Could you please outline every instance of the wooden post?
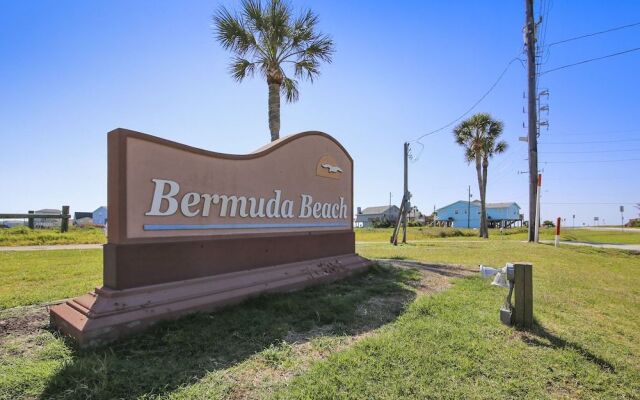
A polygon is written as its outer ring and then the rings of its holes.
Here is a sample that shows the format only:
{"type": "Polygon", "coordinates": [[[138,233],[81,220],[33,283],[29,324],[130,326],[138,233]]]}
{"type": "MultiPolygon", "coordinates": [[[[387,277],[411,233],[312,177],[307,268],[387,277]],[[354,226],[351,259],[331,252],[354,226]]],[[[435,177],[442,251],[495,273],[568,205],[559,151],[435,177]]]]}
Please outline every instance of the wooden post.
{"type": "Polygon", "coordinates": [[[532,264],[514,264],[514,284],[515,304],[513,314],[513,321],[516,326],[523,329],[531,329],[533,326],[533,299],[532,276],[532,264]]]}
{"type": "Polygon", "coordinates": [[[409,143],[405,143],[404,146],[404,204],[402,216],[403,222],[403,234],[402,243],[407,243],[407,216],[409,204],[408,177],[408,161],[409,147],[409,143]]]}
{"type": "Polygon", "coordinates": [[[69,206],[67,205],[63,205],[62,208],[61,233],[62,231],[63,233],[68,231],[69,217],[70,219],[69,210],[69,206]]]}
{"type": "MultiPolygon", "coordinates": [[[[35,225],[34,222],[34,218],[30,217],[29,219],[28,217],[28,226],[30,229],[34,229],[35,225]]],[[[34,211],[29,209],[28,214],[34,214],[34,211]]]]}

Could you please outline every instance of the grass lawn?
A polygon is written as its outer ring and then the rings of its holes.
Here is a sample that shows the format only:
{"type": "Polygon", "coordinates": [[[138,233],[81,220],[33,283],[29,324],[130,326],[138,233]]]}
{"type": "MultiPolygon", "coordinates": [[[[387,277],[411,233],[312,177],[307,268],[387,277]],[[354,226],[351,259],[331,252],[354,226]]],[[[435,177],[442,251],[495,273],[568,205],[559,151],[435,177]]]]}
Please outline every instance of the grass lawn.
{"type": "MultiPolygon", "coordinates": [[[[579,229],[567,228],[561,230],[561,241],[574,241],[594,243],[627,244],[640,244],[640,229],[633,230],[628,228],[624,231],[618,230],[600,230],[580,228],[579,229]]],[[[407,231],[407,241],[419,241],[439,239],[458,240],[483,240],[478,237],[478,231],[473,229],[426,227],[409,227],[407,231]]],[[[388,243],[393,230],[392,228],[355,228],[357,242],[383,242],[388,243]]],[[[513,240],[524,241],[528,240],[527,228],[505,229],[501,234],[499,229],[490,229],[489,240],[513,240]]],[[[555,236],[555,228],[540,228],[540,240],[553,240],[555,236]]]]}
{"type": "Polygon", "coordinates": [[[50,251],[32,251],[18,252],[4,251],[0,252],[0,310],[12,307],[35,304],[72,297],[91,290],[102,283],[102,250],[52,250],[50,251]]]}
{"type": "MultiPolygon", "coordinates": [[[[5,333],[0,336],[0,398],[218,398],[363,398],[640,398],[640,256],[616,250],[527,244],[516,240],[463,241],[437,240],[395,247],[375,241],[358,245],[359,253],[369,257],[419,261],[433,265],[441,263],[463,264],[474,268],[479,262],[499,267],[508,261],[531,261],[534,265],[534,315],[538,324],[532,332],[522,332],[499,324],[498,310],[506,291],[476,277],[459,278],[451,269],[412,264],[416,269],[381,267],[345,281],[294,293],[265,296],[217,313],[195,315],[177,322],[164,323],[143,334],[96,349],[80,350],[45,328],[47,313],[37,306],[0,311],[5,333]]],[[[49,269],[53,281],[34,283],[29,289],[41,293],[39,302],[54,299],[38,286],[63,286],[61,292],[81,294],[99,279],[99,250],[84,252],[97,274],[84,288],[68,289],[65,278],[73,269],[65,268],[64,256],[77,265],[79,251],[46,252],[48,257],[56,253],[62,259],[49,269]]],[[[0,259],[3,282],[6,268],[32,264],[22,258],[38,259],[31,251],[0,259]]],[[[36,269],[24,274],[22,280],[29,281],[36,269]]],[[[34,302],[26,298],[11,304],[30,304],[34,302]]],[[[21,296],[3,294],[4,298],[17,299],[21,296]]],[[[13,283],[14,290],[26,290],[13,283]]]]}
{"type": "Polygon", "coordinates": [[[106,243],[106,239],[103,229],[91,227],[83,228],[70,227],[68,232],[63,233],[56,229],[30,229],[27,227],[22,226],[5,229],[0,229],[0,246],[15,246],[38,245],[78,244],[101,244],[106,243]]]}

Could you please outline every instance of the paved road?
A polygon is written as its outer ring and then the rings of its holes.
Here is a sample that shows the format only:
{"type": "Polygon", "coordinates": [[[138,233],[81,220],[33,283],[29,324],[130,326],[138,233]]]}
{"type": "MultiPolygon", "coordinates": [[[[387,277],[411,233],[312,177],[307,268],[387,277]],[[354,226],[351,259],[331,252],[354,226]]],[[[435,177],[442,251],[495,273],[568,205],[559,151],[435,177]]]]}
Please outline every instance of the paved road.
{"type": "Polygon", "coordinates": [[[46,250],[58,250],[81,249],[101,249],[103,245],[101,244],[68,244],[66,245],[50,245],[28,246],[12,246],[0,247],[0,251],[35,251],[46,250]]]}
{"type": "MultiPolygon", "coordinates": [[[[560,244],[565,245],[588,246],[602,248],[608,248],[638,252],[640,252],[640,245],[634,244],[617,244],[595,243],[580,242],[570,241],[561,241],[560,244]]],[[[542,240],[539,242],[544,243],[552,244],[555,242],[552,240],[542,240]]]]}

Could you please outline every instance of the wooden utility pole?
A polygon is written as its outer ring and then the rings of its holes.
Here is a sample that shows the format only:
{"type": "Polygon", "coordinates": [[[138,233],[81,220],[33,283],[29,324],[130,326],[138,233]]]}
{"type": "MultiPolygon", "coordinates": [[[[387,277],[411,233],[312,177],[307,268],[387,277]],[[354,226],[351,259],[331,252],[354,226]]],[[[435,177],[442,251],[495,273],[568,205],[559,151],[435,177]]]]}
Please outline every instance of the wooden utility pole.
{"type": "Polygon", "coordinates": [[[400,212],[391,237],[390,242],[397,246],[398,236],[401,224],[403,228],[403,236],[402,243],[406,243],[407,223],[407,215],[410,204],[409,200],[410,196],[408,189],[408,163],[409,147],[409,143],[404,143],[404,192],[402,200],[400,204],[400,212]]]}
{"type": "Polygon", "coordinates": [[[410,202],[409,202],[408,179],[408,161],[409,147],[409,143],[404,143],[404,201],[405,203],[403,209],[403,236],[402,243],[406,243],[407,229],[407,215],[408,209],[410,202]]]}
{"type": "Polygon", "coordinates": [[[535,232],[535,226],[538,220],[536,213],[536,204],[538,177],[537,133],[537,104],[536,81],[536,37],[533,6],[533,0],[525,0],[526,10],[526,45],[528,61],[528,144],[529,176],[529,218],[528,241],[533,243],[536,239],[535,232]]]}

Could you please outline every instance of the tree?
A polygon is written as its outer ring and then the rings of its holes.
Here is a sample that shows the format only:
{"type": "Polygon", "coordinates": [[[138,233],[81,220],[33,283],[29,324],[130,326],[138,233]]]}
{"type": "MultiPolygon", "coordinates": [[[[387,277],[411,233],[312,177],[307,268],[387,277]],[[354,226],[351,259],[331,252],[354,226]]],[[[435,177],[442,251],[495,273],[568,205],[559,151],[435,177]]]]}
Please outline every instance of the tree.
{"type": "Polygon", "coordinates": [[[284,95],[287,102],[295,102],[299,99],[298,79],[307,79],[311,82],[320,75],[320,65],[322,61],[331,63],[335,45],[329,36],[317,32],[318,16],[309,9],[294,17],[290,5],[283,0],[268,0],[263,4],[263,0],[242,0],[240,13],[232,13],[222,5],[213,17],[216,37],[224,49],[231,51],[234,55],[229,66],[230,73],[236,81],[241,82],[247,77],[253,77],[256,71],[268,82],[268,107],[269,127],[272,141],[279,139],[280,123],[280,94],[284,95]]]}
{"type": "Polygon", "coordinates": [[[486,200],[487,176],[489,161],[495,154],[503,153],[507,148],[507,142],[498,140],[503,131],[503,122],[495,120],[487,113],[478,113],[465,120],[455,127],[453,131],[456,142],[464,148],[465,152],[465,158],[468,163],[475,162],[480,195],[481,209],[480,237],[488,238],[488,227],[486,211],[486,200]]]}

